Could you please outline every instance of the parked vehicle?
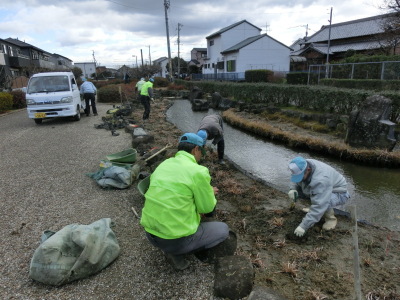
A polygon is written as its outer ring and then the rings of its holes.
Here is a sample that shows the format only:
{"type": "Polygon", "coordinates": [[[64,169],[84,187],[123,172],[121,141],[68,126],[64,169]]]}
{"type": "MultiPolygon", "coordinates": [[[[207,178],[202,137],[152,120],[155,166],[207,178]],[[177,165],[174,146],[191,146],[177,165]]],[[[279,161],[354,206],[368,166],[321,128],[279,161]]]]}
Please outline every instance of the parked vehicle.
{"type": "Polygon", "coordinates": [[[29,80],[27,89],[26,98],[28,117],[34,119],[36,124],[41,124],[43,119],[58,117],[73,117],[75,121],[79,121],[81,117],[81,109],[86,109],[85,101],[81,100],[79,89],[77,85],[76,80],[72,72],[47,72],[35,74],[29,80]]]}

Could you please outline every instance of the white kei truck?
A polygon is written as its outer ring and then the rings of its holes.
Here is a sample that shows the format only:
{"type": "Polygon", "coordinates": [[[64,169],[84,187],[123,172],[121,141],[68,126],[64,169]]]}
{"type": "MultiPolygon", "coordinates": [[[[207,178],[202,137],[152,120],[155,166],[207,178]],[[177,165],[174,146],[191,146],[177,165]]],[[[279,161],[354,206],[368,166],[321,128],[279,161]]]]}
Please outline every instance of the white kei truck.
{"type": "Polygon", "coordinates": [[[34,120],[36,124],[41,124],[43,119],[59,117],[73,117],[74,120],[79,121],[81,117],[81,109],[85,109],[86,105],[84,100],[81,100],[80,92],[75,78],[72,72],[46,72],[34,74],[29,80],[26,93],[26,98],[28,117],[34,120]]]}

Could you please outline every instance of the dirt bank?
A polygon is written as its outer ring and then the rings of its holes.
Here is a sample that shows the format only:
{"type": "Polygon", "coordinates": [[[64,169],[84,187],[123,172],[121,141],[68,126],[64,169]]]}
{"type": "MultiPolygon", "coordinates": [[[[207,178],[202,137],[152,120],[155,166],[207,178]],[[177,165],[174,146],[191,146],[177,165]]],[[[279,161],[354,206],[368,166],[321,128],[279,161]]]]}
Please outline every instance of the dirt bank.
{"type": "MultiPolygon", "coordinates": [[[[255,285],[274,289],[287,299],[354,299],[354,260],[352,232],[354,228],[350,219],[338,215],[338,227],[332,232],[321,231],[321,224],[317,224],[301,239],[294,236],[293,231],[300,222],[304,214],[300,209],[308,204],[301,199],[296,205],[296,209],[290,210],[287,195],[262,184],[246,176],[230,165],[221,166],[215,163],[217,154],[209,152],[202,164],[208,167],[212,176],[212,184],[219,188],[217,218],[226,222],[239,236],[237,255],[242,255],[250,258],[256,271],[255,285]]],[[[362,294],[365,299],[400,299],[400,268],[398,264],[400,260],[400,234],[387,229],[362,224],[358,225],[359,262],[362,294]]],[[[156,104],[152,104],[151,121],[144,127],[150,134],[154,134],[156,147],[162,147],[169,143],[176,145],[176,141],[181,132],[165,120],[165,110],[172,103],[168,100],[157,100],[156,104]]],[[[135,119],[140,119],[143,109],[137,104],[133,115],[135,119]]],[[[174,155],[172,149],[167,155],[174,155]]]]}

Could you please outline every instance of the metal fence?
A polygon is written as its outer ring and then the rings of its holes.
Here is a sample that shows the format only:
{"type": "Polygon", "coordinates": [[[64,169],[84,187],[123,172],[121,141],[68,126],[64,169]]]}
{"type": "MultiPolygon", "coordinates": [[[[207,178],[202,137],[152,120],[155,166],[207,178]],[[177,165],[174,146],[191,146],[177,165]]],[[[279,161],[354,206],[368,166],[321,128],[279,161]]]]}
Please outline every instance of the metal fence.
{"type": "Polygon", "coordinates": [[[227,81],[244,81],[245,79],[245,73],[243,72],[239,72],[237,73],[223,73],[203,74],[192,74],[192,80],[208,80],[227,81]]]}
{"type": "Polygon", "coordinates": [[[351,63],[340,64],[316,65],[309,65],[308,78],[308,84],[318,84],[320,80],[324,78],[347,79],[368,79],[391,80],[396,80],[400,79],[400,61],[386,61],[382,62],[351,63]]]}

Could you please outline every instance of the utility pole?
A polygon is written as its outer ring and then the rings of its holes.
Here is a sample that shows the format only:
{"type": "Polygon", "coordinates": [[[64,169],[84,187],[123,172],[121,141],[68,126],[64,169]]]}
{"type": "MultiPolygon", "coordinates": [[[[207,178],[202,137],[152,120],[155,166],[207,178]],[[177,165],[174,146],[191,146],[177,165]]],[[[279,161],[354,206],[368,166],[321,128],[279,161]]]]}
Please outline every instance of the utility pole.
{"type": "Polygon", "coordinates": [[[92,50],[92,54],[95,68],[95,77],[97,81],[97,70],[96,61],[95,57],[94,50],[92,50]]]}
{"type": "Polygon", "coordinates": [[[142,68],[144,64],[143,59],[143,53],[141,48],[140,52],[141,50],[141,54],[142,68]]]}
{"type": "Polygon", "coordinates": [[[332,8],[331,6],[330,13],[329,26],[328,41],[328,45],[326,61],[326,71],[325,78],[328,78],[329,68],[329,57],[330,47],[331,31],[332,15],[332,8]]]}
{"type": "Polygon", "coordinates": [[[178,24],[178,37],[177,41],[178,45],[178,78],[180,78],[180,30],[183,25],[179,23],[178,24]]]}
{"type": "Polygon", "coordinates": [[[148,46],[149,48],[149,65],[151,65],[151,58],[150,49],[150,45],[148,46]]]}
{"type": "Polygon", "coordinates": [[[171,77],[172,71],[172,67],[171,54],[170,45],[169,32],[168,21],[168,17],[167,10],[168,10],[170,5],[170,1],[168,0],[164,0],[165,16],[166,27],[167,43],[168,51],[169,69],[169,73],[170,81],[172,81],[172,75],[171,77]]]}

